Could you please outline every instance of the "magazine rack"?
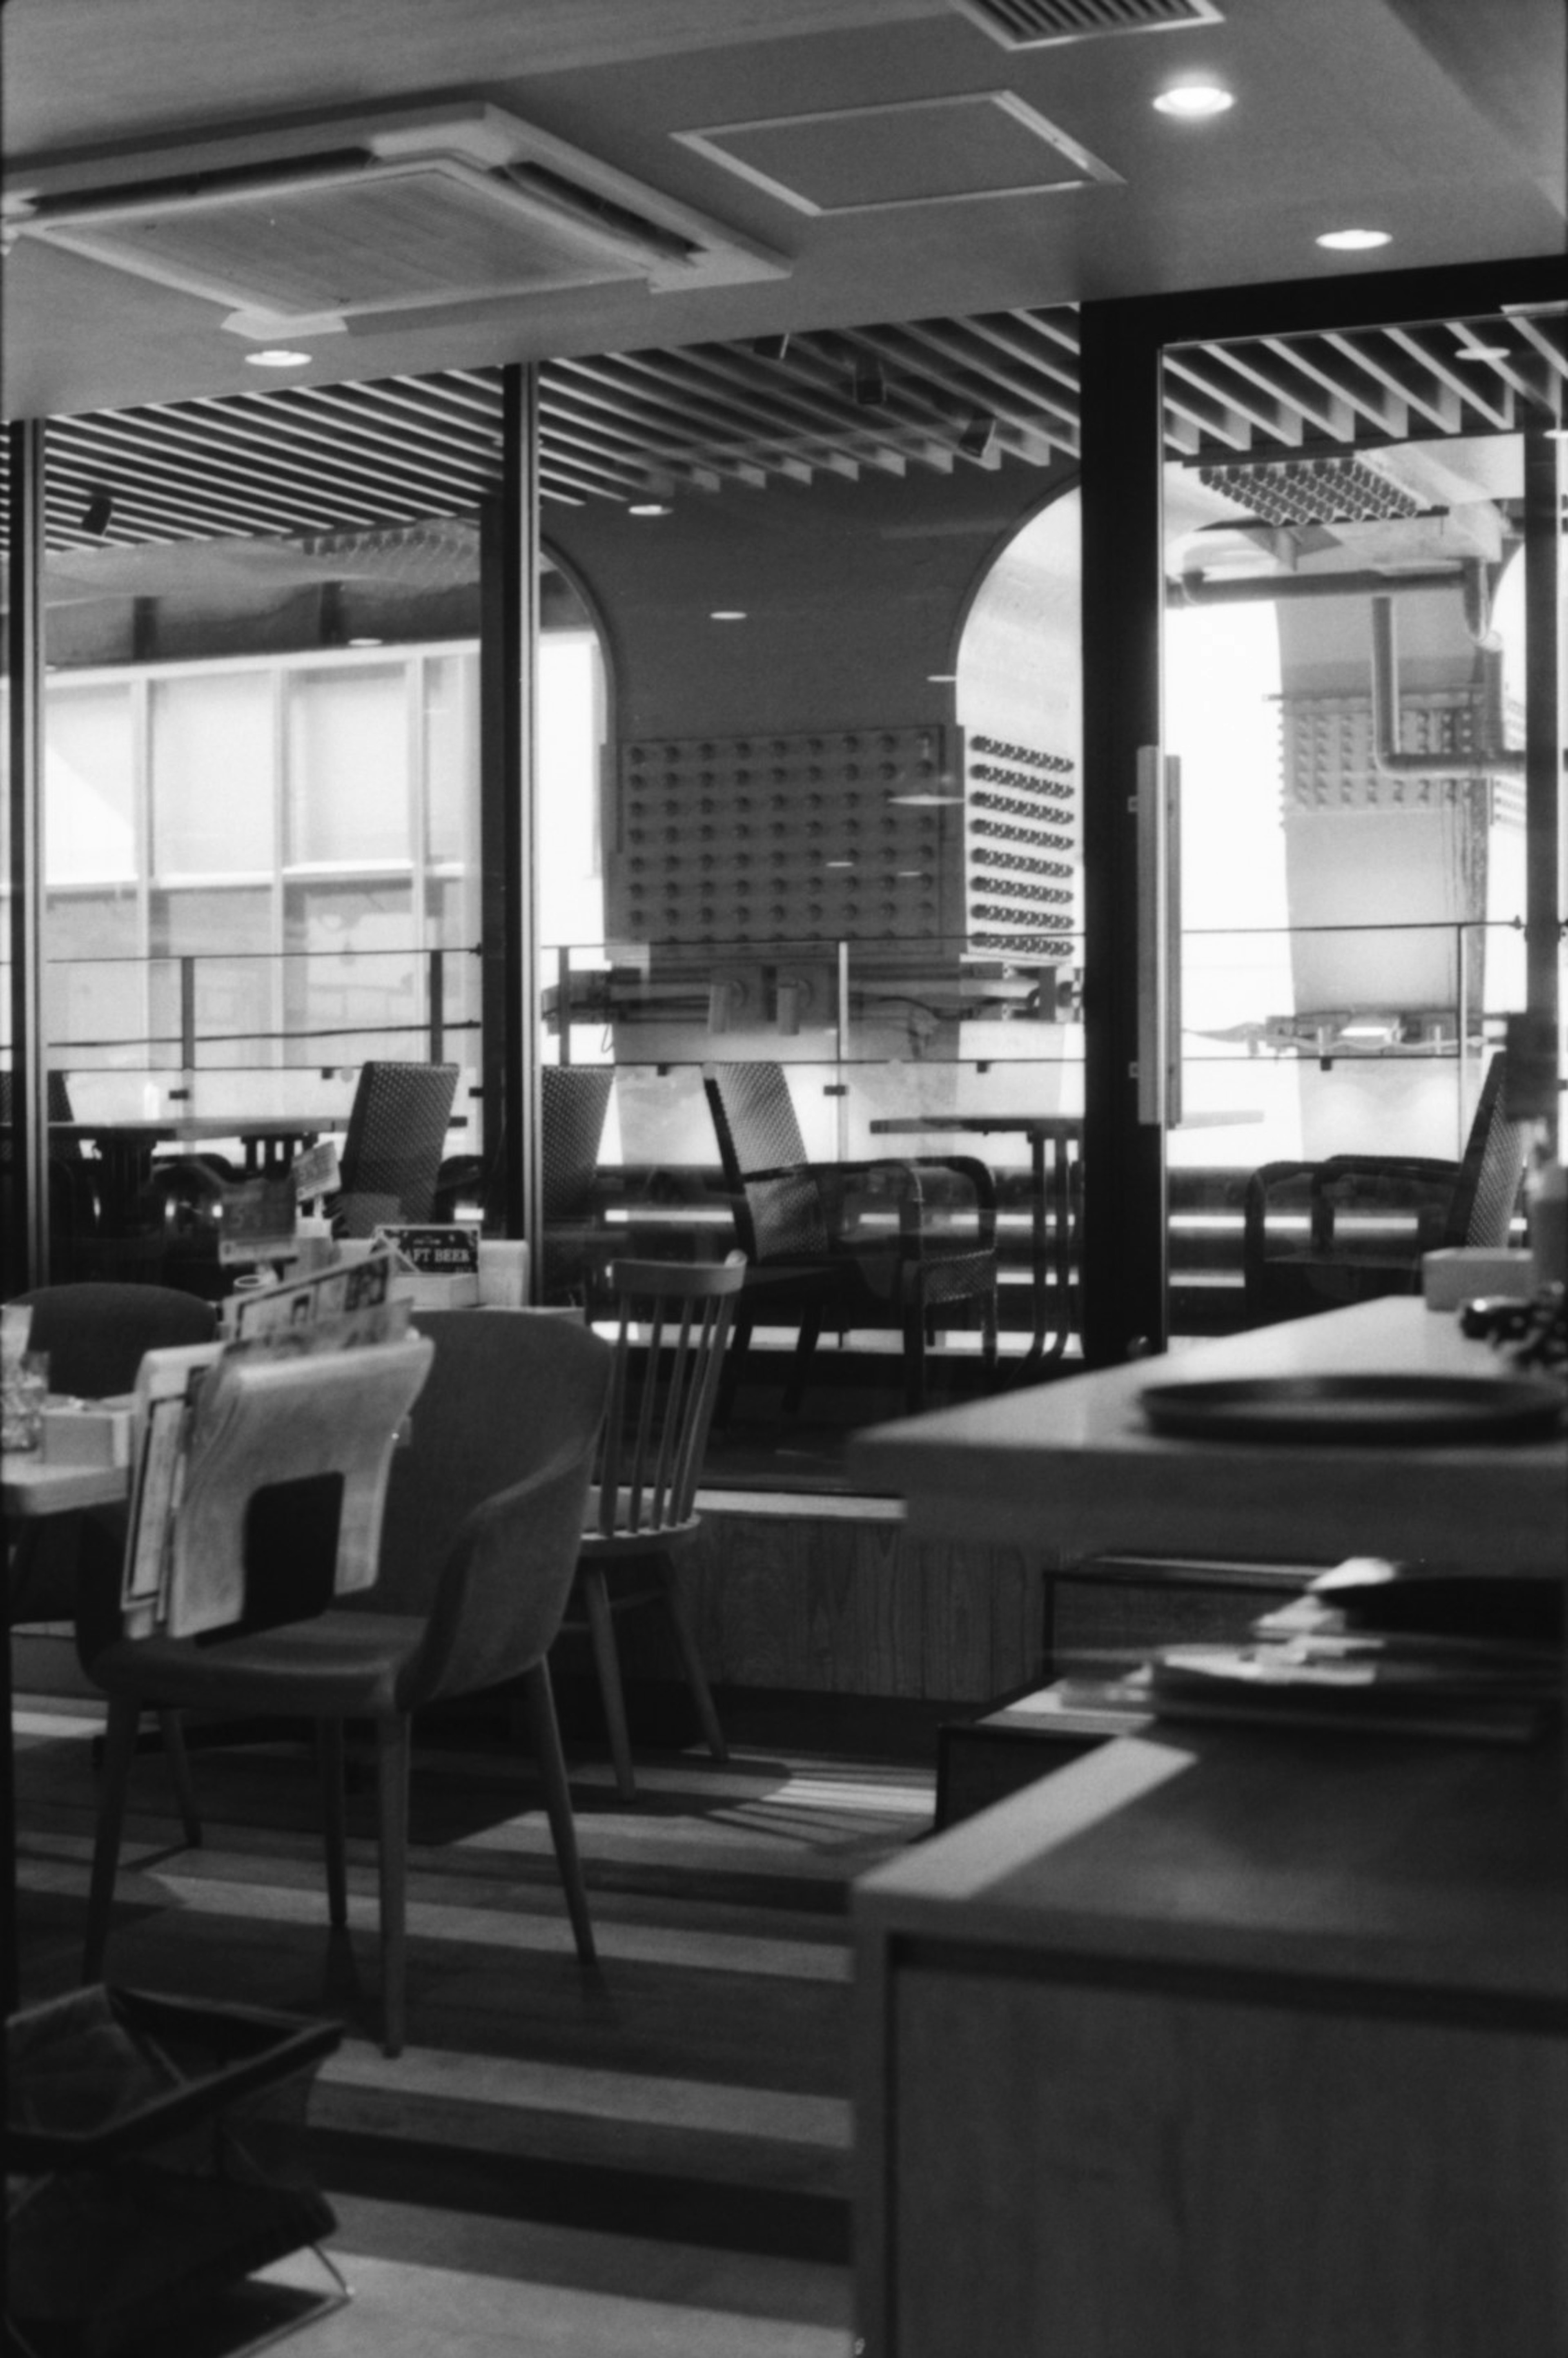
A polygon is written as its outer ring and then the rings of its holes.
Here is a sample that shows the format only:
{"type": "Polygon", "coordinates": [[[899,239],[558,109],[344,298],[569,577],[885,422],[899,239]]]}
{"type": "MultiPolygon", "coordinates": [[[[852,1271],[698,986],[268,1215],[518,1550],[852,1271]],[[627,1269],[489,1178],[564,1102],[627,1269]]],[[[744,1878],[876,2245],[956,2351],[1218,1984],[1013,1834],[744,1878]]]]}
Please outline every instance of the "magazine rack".
{"type": "Polygon", "coordinates": [[[215,1370],[213,1394],[199,1401],[183,1488],[172,1524],[166,1627],[173,1638],[232,1627],[254,1609],[247,1593],[247,1568],[260,1494],[280,1488],[298,1498],[302,1486],[335,1476],[341,1479],[332,1590],[338,1595],[366,1589],[375,1581],[387,1475],[398,1432],[427,1375],[434,1347],[425,1336],[410,1336],[399,1341],[315,1357],[232,1360],[215,1370]]]}
{"type": "Polygon", "coordinates": [[[312,2187],[267,2176],[255,2158],[272,2144],[296,2138],[314,2071],[341,2040],[341,2026],[238,2006],[219,2008],[95,1985],[15,2015],[6,2028],[7,2342],[34,2358],[98,2358],[185,2344],[182,2329],[200,2316],[200,2347],[211,2353],[253,2351],[343,2304],[349,2290],[319,2243],[337,2224],[328,2201],[312,2187]],[[298,2252],[308,2252],[324,2274],[324,2289],[253,2275],[298,2252]]]}

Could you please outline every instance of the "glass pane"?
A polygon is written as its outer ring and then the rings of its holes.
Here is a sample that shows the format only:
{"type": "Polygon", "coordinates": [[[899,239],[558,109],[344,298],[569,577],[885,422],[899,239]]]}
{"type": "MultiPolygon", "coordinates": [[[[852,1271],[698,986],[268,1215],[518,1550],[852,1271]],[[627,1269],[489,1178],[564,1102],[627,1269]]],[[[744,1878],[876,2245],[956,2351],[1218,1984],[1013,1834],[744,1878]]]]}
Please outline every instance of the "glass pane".
{"type": "Polygon", "coordinates": [[[1180,1108],[1168,1144],[1172,1330],[1178,1338],[1417,1287],[1422,1249],[1474,1238],[1454,1182],[1507,1011],[1525,1006],[1523,440],[1484,387],[1476,404],[1426,393],[1487,322],[1401,330],[1411,401],[1395,405],[1403,438],[1390,438],[1387,406],[1368,395],[1386,330],[1208,348],[1198,356],[1208,405],[1200,428],[1181,353],[1172,358],[1191,448],[1166,466],[1166,614],[1163,668],[1167,750],[1179,759],[1180,1108]],[[1339,450],[1303,458],[1260,433],[1260,385],[1298,393],[1310,384],[1339,450]],[[1250,409],[1253,431],[1219,439],[1227,386],[1250,409]],[[1413,1157],[1436,1166],[1421,1177],[1395,1166],[1413,1157]]]}
{"type": "MultiPolygon", "coordinates": [[[[274,1001],[278,962],[272,953],[273,894],[270,888],[155,891],[149,898],[149,932],[152,1033],[160,1043],[180,1040],[185,999],[180,960],[189,959],[196,1048],[189,1069],[274,1065],[279,1056],[274,1001]]],[[[174,1061],[185,1066],[184,1044],[174,1061]]]]}
{"type": "Polygon", "coordinates": [[[471,654],[429,657],[424,663],[423,715],[426,769],[426,853],[430,861],[475,861],[478,763],[478,658],[471,654]]]}
{"type": "Polygon", "coordinates": [[[384,665],[312,670],[290,677],[288,684],[288,859],[294,863],[407,860],[411,852],[407,689],[403,665],[384,665]]]}
{"type": "Polygon", "coordinates": [[[135,877],[137,868],[132,691],[126,686],[53,686],[46,693],[45,793],[45,874],[49,884],[135,877]]]}
{"type": "Polygon", "coordinates": [[[157,876],[272,871],[276,855],[276,766],[271,719],[274,682],[265,671],[193,676],[155,681],[151,694],[151,764],[153,867],[157,876]]]}
{"type": "Polygon", "coordinates": [[[286,888],[284,1010],[287,1059],[290,1064],[346,1066],[374,1057],[418,1060],[425,1055],[423,965],[412,943],[413,895],[407,882],[290,884],[286,888]]]}
{"type": "Polygon", "coordinates": [[[124,1062],[124,1044],[141,1041],[145,1034],[146,976],[140,958],[141,914],[138,894],[133,891],[50,892],[46,900],[47,944],[44,1020],[52,1061],[64,1067],[110,1068],[124,1062]]]}

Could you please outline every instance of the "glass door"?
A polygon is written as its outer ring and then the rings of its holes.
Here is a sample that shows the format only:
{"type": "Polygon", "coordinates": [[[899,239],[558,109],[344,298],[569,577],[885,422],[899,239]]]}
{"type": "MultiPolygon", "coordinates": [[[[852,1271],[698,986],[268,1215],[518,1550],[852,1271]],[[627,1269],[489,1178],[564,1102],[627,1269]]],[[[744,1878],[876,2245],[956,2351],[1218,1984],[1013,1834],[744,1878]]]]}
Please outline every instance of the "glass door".
{"type": "Polygon", "coordinates": [[[1148,859],[1160,860],[1151,921],[1164,921],[1167,1317],[1172,1344],[1414,1286],[1422,1249],[1464,1239],[1455,1170],[1492,1101],[1487,1091],[1509,1013],[1530,1007],[1555,1023],[1561,764],[1539,763],[1542,712],[1556,709],[1563,318],[1545,309],[1166,348],[1163,363],[1163,774],[1146,781],[1148,859]],[[1545,903],[1553,935],[1545,957],[1530,957],[1545,903]]]}

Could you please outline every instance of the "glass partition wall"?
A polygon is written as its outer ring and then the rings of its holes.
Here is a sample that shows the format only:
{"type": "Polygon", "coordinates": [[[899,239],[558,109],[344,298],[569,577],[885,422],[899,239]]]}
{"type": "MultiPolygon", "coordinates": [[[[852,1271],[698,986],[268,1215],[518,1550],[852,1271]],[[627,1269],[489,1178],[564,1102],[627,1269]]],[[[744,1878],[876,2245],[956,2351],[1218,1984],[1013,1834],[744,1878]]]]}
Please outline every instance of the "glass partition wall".
{"type": "Polygon", "coordinates": [[[44,1019],[54,1154],[72,1183],[54,1195],[53,1272],[159,1276],[217,1285],[213,1206],[219,1177],[283,1163],[308,1137],[343,1137],[359,1073],[367,1060],[458,1065],[449,1158],[480,1155],[478,535],[470,518],[330,535],[155,545],[103,539],[49,549],[44,573],[44,1019]]]}
{"type": "MultiPolygon", "coordinates": [[[[1076,1355],[1073,1248],[1082,1096],[1076,505],[1069,470],[1043,440],[1029,461],[918,464],[892,447],[933,453],[932,435],[851,417],[862,459],[773,483],[691,487],[627,507],[545,508],[541,529],[561,580],[546,576],[539,682],[543,1113],[546,1210],[542,1257],[545,1296],[590,1300],[614,1250],[716,1258],[745,1232],[725,1182],[705,1077],[725,1067],[783,1088],[770,1164],[854,1165],[982,1164],[996,1198],[1001,1365],[1011,1376],[1076,1355]],[[570,1195],[584,1163],[574,1120],[598,1138],[597,1177],[570,1195]],[[600,930],[571,935],[567,919],[598,903],[600,930]]],[[[805,1421],[850,1424],[899,1407],[903,1343],[897,1316],[822,1335],[805,1421]]],[[[982,1319],[971,1305],[932,1326],[932,1398],[972,1390],[982,1378],[982,1319]]],[[[751,1403],[774,1421],[799,1321],[762,1301],[752,1347],[751,1403]]]]}
{"type": "Polygon", "coordinates": [[[1418,1244],[1451,1241],[1435,1195],[1424,1215],[1389,1169],[1389,1157],[1459,1162],[1509,1014],[1530,1004],[1526,747],[1531,638],[1556,633],[1561,607],[1531,615],[1526,595],[1526,434],[1552,428],[1562,406],[1561,323],[1527,313],[1168,350],[1164,400],[1190,446],[1164,466],[1163,693],[1172,1025],[1166,1150],[1170,1332],[1174,1339],[1284,1314],[1273,1257],[1404,1259],[1413,1284],[1418,1244]],[[1359,1159],[1366,1184],[1343,1174],[1337,1234],[1306,1169],[1332,1155],[1359,1159]]]}

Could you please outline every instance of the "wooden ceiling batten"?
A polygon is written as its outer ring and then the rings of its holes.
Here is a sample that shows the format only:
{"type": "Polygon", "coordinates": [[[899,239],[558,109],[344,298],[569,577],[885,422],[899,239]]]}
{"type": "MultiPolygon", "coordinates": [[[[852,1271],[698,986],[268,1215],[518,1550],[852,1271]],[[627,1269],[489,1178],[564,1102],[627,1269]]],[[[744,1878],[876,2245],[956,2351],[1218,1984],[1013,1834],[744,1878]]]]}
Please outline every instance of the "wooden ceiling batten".
{"type": "MultiPolygon", "coordinates": [[[[542,494],[578,505],[783,485],[807,491],[821,474],[853,482],[869,468],[899,480],[914,468],[950,473],[958,464],[1044,466],[1078,452],[1078,322],[1061,306],[568,358],[539,365],[542,494]]],[[[108,481],[117,502],[106,539],[114,546],[376,527],[471,513],[499,490],[503,372],[474,366],[406,378],[250,391],[50,421],[49,535],[54,547],[102,546],[77,522],[93,485],[108,481]]],[[[1540,303],[1519,312],[1171,347],[1164,370],[1166,446],[1172,458],[1189,460],[1368,448],[1425,436],[1504,432],[1532,408],[1559,416],[1568,378],[1568,312],[1540,303]]]]}
{"type": "Polygon", "coordinates": [[[1497,375],[1497,364],[1490,361],[1458,366],[1438,347],[1433,333],[1394,326],[1388,330],[1389,341],[1425,368],[1460,401],[1462,406],[1473,407],[1485,421],[1498,431],[1511,431],[1514,424],[1512,389],[1502,384],[1498,398],[1487,399],[1487,373],[1497,375]]]}
{"type": "MultiPolygon", "coordinates": [[[[1270,336],[1260,339],[1263,349],[1279,356],[1365,418],[1378,436],[1390,439],[1403,439],[1409,429],[1408,404],[1383,386],[1373,387],[1358,378],[1356,370],[1340,355],[1321,348],[1326,340],[1312,338],[1281,338],[1270,336]]],[[[1342,438],[1351,442],[1356,437],[1353,420],[1342,438]]]]}

